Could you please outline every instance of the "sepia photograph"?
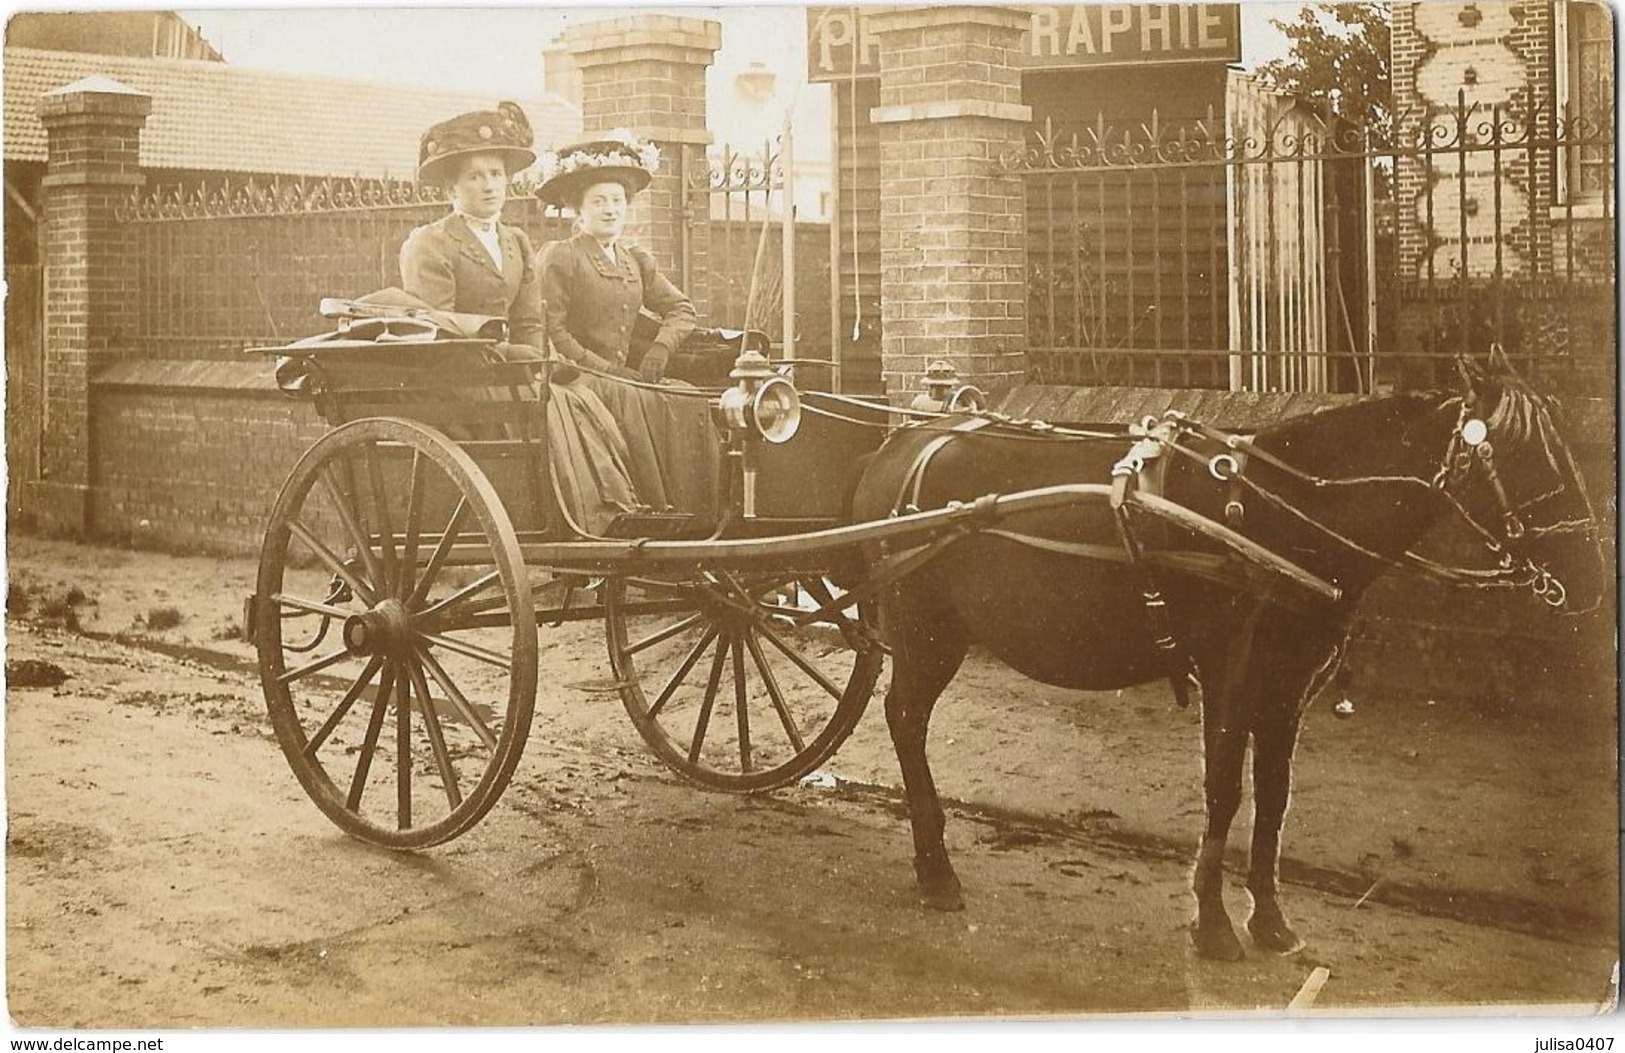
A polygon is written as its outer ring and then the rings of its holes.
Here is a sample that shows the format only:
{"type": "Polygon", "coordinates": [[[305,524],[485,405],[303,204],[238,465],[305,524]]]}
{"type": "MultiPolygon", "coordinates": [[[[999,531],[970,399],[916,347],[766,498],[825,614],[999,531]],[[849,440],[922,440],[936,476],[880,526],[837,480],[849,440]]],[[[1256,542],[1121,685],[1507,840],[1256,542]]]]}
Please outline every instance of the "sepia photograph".
{"type": "Polygon", "coordinates": [[[310,1038],[401,1048],[457,1036],[526,1043],[665,1036],[861,1035],[877,1026],[967,1029],[984,1040],[1049,1025],[1120,1040],[1144,1025],[1186,1042],[1226,1024],[1301,1043],[1387,1020],[1537,1050],[1612,1048],[1620,956],[1616,8],[1602,0],[1242,3],[1012,5],[64,8],[11,11],[3,52],[5,353],[4,998],[11,1048],[164,1050],[310,1038]]]}

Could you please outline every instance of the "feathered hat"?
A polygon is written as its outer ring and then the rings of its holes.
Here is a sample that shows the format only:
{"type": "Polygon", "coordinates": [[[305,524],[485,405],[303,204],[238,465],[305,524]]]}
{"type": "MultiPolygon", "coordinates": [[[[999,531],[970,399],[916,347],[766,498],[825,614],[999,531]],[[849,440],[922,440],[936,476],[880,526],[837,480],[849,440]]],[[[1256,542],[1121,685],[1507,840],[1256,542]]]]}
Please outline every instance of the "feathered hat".
{"type": "Polygon", "coordinates": [[[536,161],[533,132],[524,111],[514,102],[502,101],[494,111],[477,111],[466,113],[434,125],[421,136],[418,181],[424,183],[445,183],[454,177],[458,163],[463,159],[476,154],[493,154],[503,157],[510,175],[527,168],[536,161]]]}
{"type": "Polygon", "coordinates": [[[577,197],[586,187],[598,182],[619,181],[626,189],[629,197],[647,187],[660,162],[660,152],[656,145],[641,141],[628,130],[616,129],[606,134],[604,138],[572,144],[544,154],[541,159],[540,172],[542,181],[535,194],[545,204],[557,206],[574,205],[577,197]]]}

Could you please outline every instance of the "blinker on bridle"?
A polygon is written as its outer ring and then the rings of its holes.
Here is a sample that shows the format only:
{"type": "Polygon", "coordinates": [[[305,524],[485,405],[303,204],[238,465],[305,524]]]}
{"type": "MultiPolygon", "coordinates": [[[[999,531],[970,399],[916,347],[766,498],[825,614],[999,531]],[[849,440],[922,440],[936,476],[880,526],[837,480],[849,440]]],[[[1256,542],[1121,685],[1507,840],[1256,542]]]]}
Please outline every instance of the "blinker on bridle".
{"type": "MultiPolygon", "coordinates": [[[[1508,496],[1496,464],[1494,446],[1489,440],[1488,422],[1475,414],[1472,398],[1464,399],[1450,443],[1432,482],[1433,487],[1448,498],[1463,518],[1483,536],[1487,547],[1497,558],[1500,569],[1508,578],[1523,571],[1531,574],[1526,584],[1535,595],[1554,608],[1565,607],[1567,599],[1566,587],[1549,570],[1526,557],[1515,557],[1506,546],[1526,536],[1526,525],[1508,496]],[[1461,501],[1448,491],[1452,479],[1468,477],[1475,465],[1482,466],[1484,477],[1493,494],[1500,513],[1501,536],[1497,536],[1475,520],[1461,501]]],[[[1595,518],[1582,487],[1581,498],[1585,506],[1586,519],[1572,523],[1556,524],[1540,533],[1594,526],[1595,518]]],[[[1562,453],[1572,468],[1572,460],[1565,446],[1562,453]]],[[[1567,486],[1566,480],[1559,487],[1558,493],[1567,486]]]]}

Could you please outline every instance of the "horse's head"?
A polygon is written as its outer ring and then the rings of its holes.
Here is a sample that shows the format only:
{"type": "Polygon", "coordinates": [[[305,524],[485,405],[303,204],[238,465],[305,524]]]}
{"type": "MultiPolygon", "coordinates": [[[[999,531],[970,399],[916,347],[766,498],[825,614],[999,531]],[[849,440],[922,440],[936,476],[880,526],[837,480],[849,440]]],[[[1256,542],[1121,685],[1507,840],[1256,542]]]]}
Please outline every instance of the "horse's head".
{"type": "Polygon", "coordinates": [[[1454,500],[1470,521],[1503,553],[1503,564],[1527,561],[1537,594],[1562,613],[1584,613],[1596,608],[1610,580],[1600,539],[1600,525],[1569,448],[1554,419],[1555,403],[1540,396],[1516,373],[1498,345],[1484,365],[1462,356],[1457,362],[1467,388],[1451,441],[1435,482],[1454,500]]]}

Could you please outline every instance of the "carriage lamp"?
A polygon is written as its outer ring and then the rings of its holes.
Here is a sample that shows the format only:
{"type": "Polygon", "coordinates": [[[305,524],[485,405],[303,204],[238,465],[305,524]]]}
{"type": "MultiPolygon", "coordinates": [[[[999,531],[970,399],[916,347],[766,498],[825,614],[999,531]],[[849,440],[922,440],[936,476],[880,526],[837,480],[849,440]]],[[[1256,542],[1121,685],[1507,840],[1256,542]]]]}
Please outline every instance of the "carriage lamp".
{"type": "Polygon", "coordinates": [[[914,398],[910,408],[916,411],[949,413],[953,412],[978,411],[985,408],[985,396],[981,390],[973,385],[962,383],[957,371],[951,362],[939,359],[930,363],[922,382],[923,391],[914,398]]]}
{"type": "Polygon", "coordinates": [[[759,442],[781,444],[793,437],[799,428],[801,413],[800,397],[793,384],[773,369],[768,359],[754,348],[748,348],[739,355],[729,376],[736,383],[720,395],[718,408],[729,430],[729,459],[739,465],[739,511],[746,520],[756,518],[756,487],[759,468],[759,442]]]}
{"type": "Polygon", "coordinates": [[[718,404],[729,427],[739,431],[754,431],[765,441],[776,444],[785,443],[797,433],[801,417],[800,398],[793,384],[774,370],[766,357],[752,347],[739,355],[729,376],[736,384],[724,391],[718,404]]]}

